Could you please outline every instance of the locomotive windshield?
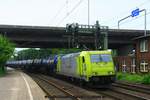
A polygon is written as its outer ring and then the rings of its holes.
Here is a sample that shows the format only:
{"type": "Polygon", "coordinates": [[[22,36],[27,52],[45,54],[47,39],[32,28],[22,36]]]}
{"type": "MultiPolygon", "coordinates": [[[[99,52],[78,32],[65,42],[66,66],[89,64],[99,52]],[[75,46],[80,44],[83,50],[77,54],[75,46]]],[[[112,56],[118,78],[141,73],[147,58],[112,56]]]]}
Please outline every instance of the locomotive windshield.
{"type": "Polygon", "coordinates": [[[99,62],[111,62],[112,60],[111,55],[109,54],[94,54],[92,55],[91,56],[91,61],[92,63],[99,62]]]}

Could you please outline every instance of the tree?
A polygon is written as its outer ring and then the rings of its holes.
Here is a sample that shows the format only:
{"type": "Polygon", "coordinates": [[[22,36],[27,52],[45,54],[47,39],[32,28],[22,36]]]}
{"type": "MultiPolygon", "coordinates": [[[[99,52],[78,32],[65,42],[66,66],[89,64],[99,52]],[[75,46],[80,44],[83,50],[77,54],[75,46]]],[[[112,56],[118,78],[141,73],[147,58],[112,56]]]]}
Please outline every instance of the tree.
{"type": "Polygon", "coordinates": [[[13,54],[15,45],[8,40],[5,36],[0,35],[0,67],[3,67],[6,62],[13,54]]]}
{"type": "Polygon", "coordinates": [[[18,52],[16,57],[13,59],[18,60],[24,60],[22,59],[26,60],[29,59],[42,58],[46,58],[50,56],[48,55],[52,54],[52,51],[49,49],[39,49],[39,50],[32,48],[28,49],[22,50],[18,52]]]}
{"type": "Polygon", "coordinates": [[[77,48],[71,49],[65,49],[59,48],[61,49],[56,48],[52,49],[42,49],[36,50],[38,49],[30,48],[32,49],[27,49],[19,51],[17,54],[17,56],[13,59],[18,60],[23,60],[41,58],[47,58],[51,56],[51,57],[56,55],[59,54],[66,54],[76,52],[82,51],[79,49],[75,49],[77,48]]]}

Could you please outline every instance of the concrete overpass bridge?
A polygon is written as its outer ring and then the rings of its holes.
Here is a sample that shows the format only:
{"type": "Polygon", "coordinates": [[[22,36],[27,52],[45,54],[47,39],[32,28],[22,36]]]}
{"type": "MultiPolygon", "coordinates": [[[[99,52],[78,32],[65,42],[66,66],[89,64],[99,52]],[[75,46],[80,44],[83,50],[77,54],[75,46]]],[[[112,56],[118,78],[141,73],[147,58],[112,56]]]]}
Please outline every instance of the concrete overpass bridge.
{"type": "MultiPolygon", "coordinates": [[[[69,46],[70,41],[71,33],[66,33],[66,28],[64,27],[54,27],[36,26],[28,26],[10,25],[0,25],[0,34],[2,34],[9,38],[10,38],[10,40],[16,43],[18,48],[19,47],[24,48],[24,47],[28,48],[32,47],[33,48],[68,48],[69,46]]],[[[136,30],[114,29],[109,29],[108,32],[108,47],[111,48],[119,48],[124,45],[128,45],[133,44],[132,38],[144,35],[144,30],[136,30]]],[[[89,46],[94,46],[94,37],[93,39],[94,34],[91,32],[87,32],[89,33],[77,33],[79,34],[78,39],[79,37],[79,44],[83,44],[89,46]]],[[[150,31],[147,31],[147,32],[149,35],[150,31]]]]}

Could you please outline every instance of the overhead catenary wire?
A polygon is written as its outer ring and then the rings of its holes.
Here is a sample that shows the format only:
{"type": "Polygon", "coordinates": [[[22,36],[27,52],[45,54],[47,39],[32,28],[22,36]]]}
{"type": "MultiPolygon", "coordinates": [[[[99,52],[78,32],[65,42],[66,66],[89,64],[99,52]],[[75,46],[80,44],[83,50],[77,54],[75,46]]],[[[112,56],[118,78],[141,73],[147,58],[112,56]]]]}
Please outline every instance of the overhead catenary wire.
{"type": "Polygon", "coordinates": [[[66,6],[66,3],[64,3],[57,12],[51,20],[50,22],[56,21],[55,20],[62,11],[66,6]]]}
{"type": "Polygon", "coordinates": [[[60,20],[58,24],[56,26],[60,25],[72,12],[73,14],[73,11],[77,9],[77,8],[83,1],[84,0],[80,0],[71,10],[71,11],[66,14],[67,15],[63,17],[62,20],[60,20]]]}

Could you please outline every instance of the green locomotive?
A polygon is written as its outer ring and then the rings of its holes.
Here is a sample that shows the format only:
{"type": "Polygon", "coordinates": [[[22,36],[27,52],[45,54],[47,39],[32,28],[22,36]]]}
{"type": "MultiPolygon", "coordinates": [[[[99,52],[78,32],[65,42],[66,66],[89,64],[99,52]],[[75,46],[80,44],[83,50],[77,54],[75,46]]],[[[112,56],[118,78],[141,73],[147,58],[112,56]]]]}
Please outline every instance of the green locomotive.
{"type": "Polygon", "coordinates": [[[59,56],[58,58],[56,72],[58,74],[73,78],[82,80],[89,83],[89,82],[95,84],[109,84],[115,81],[115,67],[112,58],[111,53],[112,52],[108,50],[104,50],[102,51],[84,51],[77,53],[68,54],[63,56],[59,56]]]}

